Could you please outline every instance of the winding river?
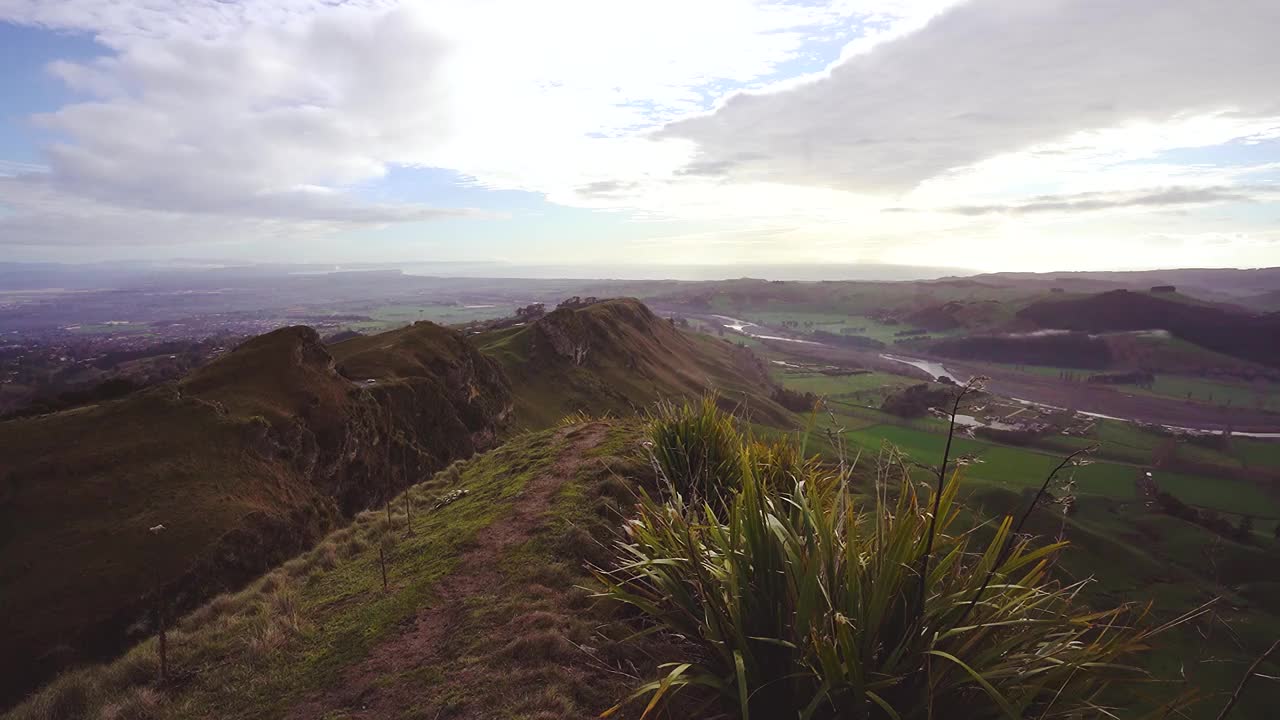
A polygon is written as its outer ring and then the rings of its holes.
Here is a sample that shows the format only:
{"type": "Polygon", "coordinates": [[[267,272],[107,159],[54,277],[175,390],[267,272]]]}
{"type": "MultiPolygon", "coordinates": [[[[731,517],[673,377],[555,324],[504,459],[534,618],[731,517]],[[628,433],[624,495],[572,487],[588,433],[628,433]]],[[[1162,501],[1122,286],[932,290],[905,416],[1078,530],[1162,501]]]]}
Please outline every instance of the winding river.
{"type": "MultiPolygon", "coordinates": [[[[939,362],[883,353],[879,356],[887,360],[908,365],[923,371],[935,380],[944,375],[956,382],[962,384],[971,379],[963,374],[952,371],[939,362]]],[[[819,346],[824,344],[814,341],[759,333],[757,329],[762,328],[758,324],[723,315],[713,315],[724,327],[753,338],[819,346]]],[[[1148,424],[1135,418],[1118,417],[1094,412],[1079,411],[1081,415],[1137,424],[1148,424]]],[[[1235,436],[1265,439],[1280,439],[1280,432],[1256,432],[1232,431],[1235,436]]],[[[1162,424],[1161,427],[1174,432],[1197,434],[1213,434],[1218,431],[1162,424]]],[[[993,427],[998,427],[999,423],[991,424],[968,416],[956,417],[959,424],[975,426],[984,424],[993,427]]],[[[1062,408],[1042,403],[1016,398],[1010,398],[1019,403],[1057,410],[1062,408]]]]}

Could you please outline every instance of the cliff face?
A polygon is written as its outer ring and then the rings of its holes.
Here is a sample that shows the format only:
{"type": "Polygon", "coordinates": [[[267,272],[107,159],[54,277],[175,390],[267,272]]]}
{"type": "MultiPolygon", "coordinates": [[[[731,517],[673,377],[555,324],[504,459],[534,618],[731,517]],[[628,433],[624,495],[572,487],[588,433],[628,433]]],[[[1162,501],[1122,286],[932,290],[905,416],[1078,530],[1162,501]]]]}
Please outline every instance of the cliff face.
{"type": "Polygon", "coordinates": [[[0,665],[0,705],[69,663],[110,655],[151,627],[150,611],[160,587],[171,611],[192,608],[212,595],[237,586],[306,547],[344,518],[381,502],[404,486],[493,444],[511,415],[511,393],[502,371],[454,331],[424,322],[389,334],[354,339],[326,349],[313,329],[293,326],[255,338],[184,379],[115,401],[0,425],[0,627],[9,644],[0,665]],[[164,524],[163,534],[152,535],[147,528],[164,524]]]}

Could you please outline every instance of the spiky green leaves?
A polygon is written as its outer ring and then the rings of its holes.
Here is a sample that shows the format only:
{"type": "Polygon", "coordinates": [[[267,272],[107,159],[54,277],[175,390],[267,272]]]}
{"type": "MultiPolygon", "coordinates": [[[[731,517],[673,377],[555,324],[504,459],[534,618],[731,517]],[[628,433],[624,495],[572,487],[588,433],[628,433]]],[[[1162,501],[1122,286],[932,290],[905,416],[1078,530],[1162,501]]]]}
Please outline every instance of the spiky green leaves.
{"type": "Polygon", "coordinates": [[[947,483],[940,497],[922,500],[904,472],[895,491],[861,506],[849,491],[847,479],[789,451],[741,438],[727,416],[706,399],[700,405],[661,408],[648,425],[655,461],[677,492],[666,500],[642,497],[611,569],[597,571],[603,595],[636,608],[662,629],[687,640],[690,655],[635,694],[648,699],[645,716],[684,687],[711,688],[721,711],[745,718],[1043,718],[1096,716],[1110,685],[1146,679],[1130,662],[1149,634],[1133,627],[1127,607],[1093,613],[1076,602],[1077,585],[1063,586],[1051,579],[1048,568],[1063,544],[1036,546],[1028,538],[1012,538],[1012,520],[1005,517],[987,542],[976,544],[974,532],[955,532],[957,482],[947,483]],[[936,529],[921,607],[919,570],[932,523],[936,529]]]}

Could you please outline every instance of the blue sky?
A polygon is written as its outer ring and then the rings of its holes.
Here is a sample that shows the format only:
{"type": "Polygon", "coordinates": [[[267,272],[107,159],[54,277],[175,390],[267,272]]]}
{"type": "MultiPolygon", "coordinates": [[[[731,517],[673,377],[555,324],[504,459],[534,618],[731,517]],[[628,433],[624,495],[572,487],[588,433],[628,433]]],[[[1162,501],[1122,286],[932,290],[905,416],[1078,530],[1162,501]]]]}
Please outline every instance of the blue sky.
{"type": "Polygon", "coordinates": [[[0,22],[0,90],[5,100],[0,112],[0,160],[37,164],[41,162],[41,146],[53,139],[52,134],[41,131],[30,123],[33,114],[54,111],[78,98],[61,81],[45,72],[45,66],[53,60],[66,59],[84,62],[106,52],[87,33],[55,32],[0,22]]]}
{"type": "Polygon", "coordinates": [[[12,259],[61,261],[169,257],[329,261],[497,260],[523,264],[839,263],[881,262],[1027,270],[1280,265],[1280,47],[1280,5],[1267,1],[1147,0],[1029,4],[1015,0],[839,0],[805,3],[747,0],[629,3],[406,0],[187,0],[6,0],[0,8],[0,252],[12,259]]]}

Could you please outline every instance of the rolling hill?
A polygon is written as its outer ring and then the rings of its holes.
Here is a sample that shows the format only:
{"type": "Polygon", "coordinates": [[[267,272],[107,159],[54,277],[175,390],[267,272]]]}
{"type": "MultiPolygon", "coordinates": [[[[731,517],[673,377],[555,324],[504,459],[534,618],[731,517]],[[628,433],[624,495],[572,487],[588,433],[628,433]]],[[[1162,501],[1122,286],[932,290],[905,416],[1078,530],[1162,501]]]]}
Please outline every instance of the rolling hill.
{"type": "Polygon", "coordinates": [[[253,339],[186,378],[108,402],[0,424],[0,585],[6,588],[0,603],[8,646],[1,669],[5,700],[69,663],[110,654],[151,621],[146,616],[158,587],[179,611],[240,584],[269,566],[302,550],[345,517],[384,498],[411,481],[492,444],[511,406],[510,393],[499,369],[454,331],[423,323],[378,340],[383,361],[369,360],[372,349],[353,343],[331,355],[310,327],[289,327],[253,339]],[[158,524],[166,527],[159,537],[147,531],[158,524]]]}
{"type": "Polygon", "coordinates": [[[1036,302],[1019,311],[1017,316],[1044,328],[1073,330],[1097,333],[1117,331],[1166,330],[1174,336],[1208,349],[1242,359],[1273,366],[1280,364],[1280,357],[1276,352],[1276,338],[1280,336],[1280,314],[1255,314],[1217,306],[1184,301],[1178,298],[1126,290],[1115,290],[1081,298],[1036,302]]]}
{"type": "Polygon", "coordinates": [[[687,332],[654,314],[645,304],[631,298],[597,302],[583,307],[558,309],[527,325],[487,332],[473,337],[480,349],[499,363],[512,383],[516,427],[543,428],[578,410],[625,415],[650,406],[656,400],[716,391],[726,406],[744,405],[743,412],[757,422],[778,427],[791,427],[794,417],[770,398],[777,388],[764,365],[751,351],[727,341],[687,332]]]}
{"type": "Polygon", "coordinates": [[[155,597],[161,592],[172,614],[190,609],[217,593],[238,588],[261,571],[310,547],[328,530],[452,462],[493,446],[517,429],[548,428],[572,411],[624,415],[660,399],[718,391],[726,405],[740,405],[757,421],[788,428],[794,417],[768,397],[777,388],[758,359],[743,347],[681,331],[636,300],[620,300],[555,311],[529,325],[472,337],[428,322],[325,346],[310,327],[289,327],[252,339],[184,378],[102,403],[0,423],[0,610],[9,647],[0,664],[0,703],[6,703],[67,665],[111,656],[154,626],[155,597]]]}
{"type": "MultiPolygon", "coordinates": [[[[514,436],[499,447],[416,483],[391,502],[392,512],[367,511],[330,533],[313,549],[275,567],[240,591],[219,597],[175,621],[168,656],[177,681],[156,684],[156,641],[147,638],[115,662],[63,675],[37,698],[94,717],[199,718],[374,718],[543,719],[597,717],[665,663],[686,657],[682,639],[638,630],[635,616],[591,597],[589,565],[609,562],[610,544],[638,489],[655,492],[655,479],[642,447],[647,434],[634,420],[583,420],[514,436]]],[[[1132,503],[1085,495],[1069,518],[1047,506],[1033,515],[1030,529],[1044,537],[1066,536],[1072,545],[1055,571],[1064,582],[1093,578],[1081,592],[1099,608],[1131,600],[1141,607],[1154,598],[1150,623],[1171,619],[1220,593],[1226,598],[1212,616],[1164,634],[1147,664],[1161,678],[1189,671],[1205,693],[1192,718],[1211,717],[1239,675],[1240,665],[1256,656],[1278,629],[1269,574],[1276,549],[1222,541],[1201,528],[1132,503]],[[1239,647],[1217,627],[1224,620],[1248,629],[1239,647]]],[[[1009,487],[965,480],[966,523],[982,524],[982,517],[1021,512],[1029,496],[1009,487]]],[[[1269,718],[1267,693],[1253,691],[1240,704],[1239,718],[1269,718]]],[[[39,717],[38,703],[21,707],[11,720],[39,717]]],[[[1153,685],[1153,698],[1170,696],[1180,689],[1169,683],[1153,685]]],[[[679,704],[663,717],[705,717],[679,704]]],[[[644,706],[636,702],[615,716],[636,719],[644,706]]]]}

